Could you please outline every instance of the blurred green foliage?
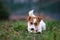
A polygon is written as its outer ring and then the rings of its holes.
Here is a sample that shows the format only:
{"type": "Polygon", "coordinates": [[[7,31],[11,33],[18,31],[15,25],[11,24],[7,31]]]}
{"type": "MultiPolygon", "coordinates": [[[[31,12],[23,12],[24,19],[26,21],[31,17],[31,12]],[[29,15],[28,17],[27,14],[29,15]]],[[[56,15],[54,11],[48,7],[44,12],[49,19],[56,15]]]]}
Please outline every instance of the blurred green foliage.
{"type": "Polygon", "coordinates": [[[47,30],[45,32],[44,30],[42,34],[35,34],[35,36],[34,35],[33,33],[29,33],[26,31],[27,27],[26,21],[19,21],[15,22],[11,21],[1,21],[0,24],[0,40],[33,40],[34,38],[35,37],[35,40],[60,40],[60,22],[56,21],[49,21],[51,22],[47,21],[46,22],[47,30]]]}
{"type": "Polygon", "coordinates": [[[9,15],[9,11],[7,6],[5,5],[4,0],[0,0],[0,20],[3,19],[8,19],[9,15]]]}

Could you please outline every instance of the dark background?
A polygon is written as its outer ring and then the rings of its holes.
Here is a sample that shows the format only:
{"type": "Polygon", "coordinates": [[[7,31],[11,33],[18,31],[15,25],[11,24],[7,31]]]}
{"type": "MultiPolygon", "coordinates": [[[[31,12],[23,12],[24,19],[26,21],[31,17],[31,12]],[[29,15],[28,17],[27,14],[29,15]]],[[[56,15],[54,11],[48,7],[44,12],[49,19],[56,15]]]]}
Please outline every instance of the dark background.
{"type": "Polygon", "coordinates": [[[60,20],[60,0],[4,0],[5,5],[6,5],[10,12],[10,16],[13,15],[17,16],[16,15],[20,16],[24,16],[28,15],[28,11],[31,11],[29,10],[34,9],[35,11],[34,10],[35,14],[39,14],[37,15],[41,14],[42,11],[43,13],[43,14],[47,15],[55,19],[60,20]]]}

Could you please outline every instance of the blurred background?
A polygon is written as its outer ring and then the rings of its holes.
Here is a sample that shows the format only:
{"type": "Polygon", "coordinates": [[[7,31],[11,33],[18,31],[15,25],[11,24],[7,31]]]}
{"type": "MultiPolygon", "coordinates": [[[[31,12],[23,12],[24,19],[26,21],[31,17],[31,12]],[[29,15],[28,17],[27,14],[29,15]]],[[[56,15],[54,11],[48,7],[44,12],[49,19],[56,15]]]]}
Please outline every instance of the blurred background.
{"type": "Polygon", "coordinates": [[[14,20],[18,19],[18,20],[22,19],[26,19],[26,16],[28,16],[28,12],[33,9],[36,11],[34,11],[35,15],[39,15],[42,16],[46,21],[46,19],[49,20],[55,19],[56,20],[60,20],[60,0],[0,0],[0,19],[7,19],[8,18],[10,20],[14,20]],[[5,15],[6,15],[6,16],[5,17],[5,15]]]}
{"type": "Polygon", "coordinates": [[[56,40],[60,40],[60,0],[0,0],[0,40],[56,40]],[[44,21],[45,21],[46,25],[46,31],[43,31],[42,34],[35,34],[35,37],[33,33],[29,33],[25,30],[27,30],[27,19],[26,21],[28,14],[28,12],[33,9],[34,9],[34,14],[37,15],[41,16],[44,21]],[[36,39],[34,39],[34,38],[35,38],[36,39]]]}

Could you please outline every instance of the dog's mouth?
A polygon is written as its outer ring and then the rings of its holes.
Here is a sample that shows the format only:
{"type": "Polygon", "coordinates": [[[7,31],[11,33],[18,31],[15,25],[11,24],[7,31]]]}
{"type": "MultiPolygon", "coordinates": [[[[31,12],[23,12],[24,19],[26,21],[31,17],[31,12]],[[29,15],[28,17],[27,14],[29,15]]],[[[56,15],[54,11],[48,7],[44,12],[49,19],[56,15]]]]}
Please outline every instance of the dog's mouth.
{"type": "Polygon", "coordinates": [[[31,30],[31,33],[37,33],[33,30],[31,30]]]}
{"type": "Polygon", "coordinates": [[[30,30],[33,32],[34,32],[34,30],[30,30]]]}
{"type": "Polygon", "coordinates": [[[31,30],[31,32],[34,32],[34,30],[31,30]]]}

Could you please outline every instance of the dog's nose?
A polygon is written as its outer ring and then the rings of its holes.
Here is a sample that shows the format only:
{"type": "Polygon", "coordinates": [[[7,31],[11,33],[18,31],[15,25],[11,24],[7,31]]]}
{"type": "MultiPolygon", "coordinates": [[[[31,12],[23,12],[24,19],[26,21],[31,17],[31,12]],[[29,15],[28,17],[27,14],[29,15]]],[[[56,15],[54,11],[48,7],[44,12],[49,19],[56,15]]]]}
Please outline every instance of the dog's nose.
{"type": "Polygon", "coordinates": [[[31,28],[31,30],[34,30],[34,28],[31,28]]]}

